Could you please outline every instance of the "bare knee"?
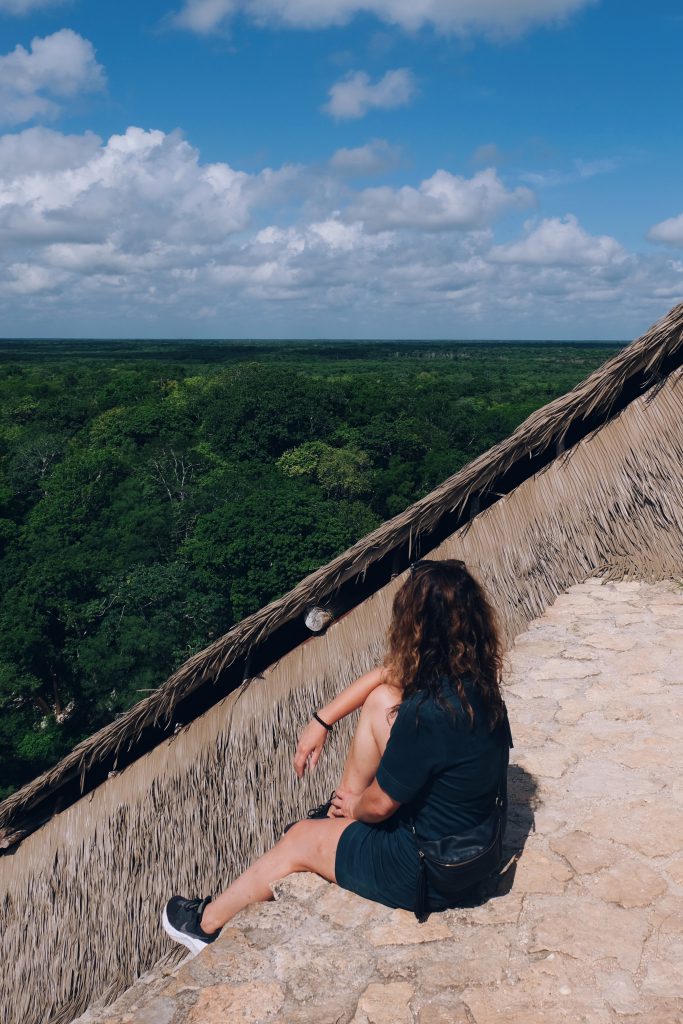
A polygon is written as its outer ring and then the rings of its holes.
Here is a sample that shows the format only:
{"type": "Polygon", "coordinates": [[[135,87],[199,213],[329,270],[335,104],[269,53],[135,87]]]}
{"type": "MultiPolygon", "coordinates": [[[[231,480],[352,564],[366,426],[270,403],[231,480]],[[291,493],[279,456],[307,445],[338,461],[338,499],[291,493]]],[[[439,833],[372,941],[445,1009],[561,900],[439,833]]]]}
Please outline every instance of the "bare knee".
{"type": "Polygon", "coordinates": [[[310,822],[302,820],[291,826],[281,839],[277,845],[282,855],[283,861],[288,867],[288,873],[304,870],[308,868],[311,852],[311,843],[312,839],[310,826],[310,822]]]}
{"type": "Polygon", "coordinates": [[[311,871],[319,874],[331,881],[334,881],[334,865],[337,846],[340,834],[351,822],[347,819],[330,819],[330,822],[314,821],[300,821],[291,828],[280,841],[283,847],[284,859],[288,873],[304,871],[311,871]]]}
{"type": "Polygon", "coordinates": [[[383,682],[373,689],[368,695],[364,703],[363,708],[369,712],[375,714],[388,714],[397,704],[401,702],[402,696],[401,691],[383,682]]]}

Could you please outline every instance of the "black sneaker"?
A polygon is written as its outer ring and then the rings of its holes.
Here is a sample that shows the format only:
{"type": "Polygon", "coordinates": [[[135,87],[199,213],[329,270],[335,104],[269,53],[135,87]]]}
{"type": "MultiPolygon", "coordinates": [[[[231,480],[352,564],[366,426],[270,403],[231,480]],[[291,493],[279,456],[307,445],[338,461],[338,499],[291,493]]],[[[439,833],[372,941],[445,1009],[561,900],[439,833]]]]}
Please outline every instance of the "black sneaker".
{"type": "MultiPolygon", "coordinates": [[[[329,810],[332,805],[332,801],[335,795],[334,791],[328,801],[316,807],[309,810],[306,817],[308,819],[323,819],[327,817],[329,810]]],[[[283,829],[283,834],[287,832],[296,822],[291,822],[283,829]]]]}
{"type": "Polygon", "coordinates": [[[178,896],[173,896],[167,903],[162,914],[162,926],[169,936],[177,942],[184,944],[192,953],[197,954],[208,945],[217,939],[220,934],[221,928],[209,935],[202,930],[200,923],[205,906],[211,902],[211,897],[207,897],[203,900],[197,899],[188,899],[178,896]]]}

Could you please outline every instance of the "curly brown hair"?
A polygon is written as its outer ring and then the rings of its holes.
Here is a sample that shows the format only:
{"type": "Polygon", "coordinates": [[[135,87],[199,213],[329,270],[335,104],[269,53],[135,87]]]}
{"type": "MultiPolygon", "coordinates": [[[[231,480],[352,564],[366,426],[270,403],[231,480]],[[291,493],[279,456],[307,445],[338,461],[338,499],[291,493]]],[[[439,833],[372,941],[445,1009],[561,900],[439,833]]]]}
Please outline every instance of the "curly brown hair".
{"type": "Polygon", "coordinates": [[[432,696],[440,706],[448,707],[442,694],[444,676],[452,681],[471,725],[474,723],[474,712],[466,693],[462,677],[471,676],[482,698],[492,729],[504,716],[500,686],[503,654],[495,613],[482,587],[467,569],[464,562],[456,559],[446,559],[439,561],[423,560],[413,563],[408,577],[395,595],[384,663],[391,684],[403,692],[403,700],[419,692],[432,696]]]}

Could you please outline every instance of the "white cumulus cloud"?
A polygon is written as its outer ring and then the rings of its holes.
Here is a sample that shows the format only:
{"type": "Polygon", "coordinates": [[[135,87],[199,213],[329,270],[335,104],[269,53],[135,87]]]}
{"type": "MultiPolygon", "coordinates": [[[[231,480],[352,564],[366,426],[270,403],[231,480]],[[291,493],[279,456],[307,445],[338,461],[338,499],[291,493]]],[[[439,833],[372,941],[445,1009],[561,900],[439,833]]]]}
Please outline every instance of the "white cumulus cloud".
{"type": "Polygon", "coordinates": [[[646,235],[650,240],[678,247],[683,247],[683,213],[667,219],[652,226],[646,235]]]}
{"type": "Polygon", "coordinates": [[[94,47],[91,42],[70,29],[63,29],[47,37],[35,37],[31,42],[29,50],[18,44],[13,51],[0,57],[0,120],[7,124],[17,124],[37,117],[53,118],[59,114],[61,106],[58,101],[76,96],[83,92],[97,91],[104,87],[105,77],[103,67],[97,63],[94,47]]]}
{"type": "Polygon", "coordinates": [[[466,230],[480,229],[489,225],[505,212],[513,208],[522,208],[534,204],[534,194],[524,186],[508,191],[494,169],[488,168],[468,179],[441,169],[417,187],[405,186],[396,189],[385,186],[365,189],[356,196],[347,209],[347,217],[363,222],[369,230],[383,230],[393,228],[412,228],[427,231],[466,230]]]}
{"type": "Polygon", "coordinates": [[[496,247],[491,254],[496,261],[523,264],[535,264],[549,266],[604,266],[623,261],[627,255],[616,239],[604,235],[598,236],[590,235],[579,223],[575,216],[569,214],[562,218],[546,218],[536,225],[528,224],[526,236],[519,241],[496,247]]]}
{"type": "Polygon", "coordinates": [[[87,132],[83,135],[69,135],[41,126],[35,126],[17,133],[0,136],[0,181],[11,181],[27,173],[36,173],[40,171],[57,171],[80,166],[96,152],[102,140],[92,132],[87,132]]]}
{"type": "Polygon", "coordinates": [[[329,165],[332,170],[347,177],[360,177],[378,174],[394,166],[398,162],[399,154],[397,147],[393,146],[385,140],[375,139],[360,147],[338,149],[329,160],[329,165]]]}
{"type": "Polygon", "coordinates": [[[504,181],[491,168],[463,178],[442,168],[416,186],[363,188],[354,183],[355,166],[366,168],[385,147],[378,143],[331,155],[329,161],[306,167],[288,166],[248,174],[223,162],[207,163],[181,135],[133,127],[108,139],[68,135],[40,127],[0,137],[0,283],[5,331],[16,335],[221,336],[464,337],[568,337],[579,328],[598,337],[632,336],[683,295],[683,263],[657,252],[642,257],[625,251],[614,237],[593,235],[572,216],[527,225],[519,239],[496,245],[496,220],[534,201],[533,192],[504,181]]]}
{"type": "MultiPolygon", "coordinates": [[[[65,167],[47,167],[38,153],[33,170],[26,163],[21,173],[0,183],[0,232],[15,241],[76,244],[114,241],[118,250],[138,252],[164,244],[222,240],[226,235],[246,228],[253,203],[270,199],[277,191],[280,176],[267,170],[253,177],[224,163],[200,164],[198,154],[180,135],[131,127],[122,135],[113,135],[106,144],[93,145],[93,136],[84,136],[79,162],[74,141],[65,145],[65,167]]],[[[16,136],[13,141],[15,149],[21,148],[16,136]]]]}
{"type": "Polygon", "coordinates": [[[416,92],[417,87],[413,73],[406,68],[387,71],[381,79],[373,83],[367,73],[362,71],[349,72],[344,78],[332,85],[329,92],[329,99],[323,109],[335,118],[342,119],[356,119],[364,117],[371,109],[392,109],[409,104],[416,92]]]}
{"type": "Polygon", "coordinates": [[[241,14],[258,24],[268,26],[276,25],[310,29],[346,24],[357,14],[371,14],[384,22],[411,31],[430,26],[443,33],[462,34],[481,32],[498,36],[516,34],[536,25],[559,22],[597,0],[484,0],[285,0],[187,0],[174,19],[178,26],[200,33],[208,33],[225,25],[236,15],[241,14]]]}
{"type": "Polygon", "coordinates": [[[185,6],[173,17],[173,21],[177,27],[186,29],[201,34],[213,32],[220,25],[236,13],[239,8],[239,0],[186,0],[185,6]]]}

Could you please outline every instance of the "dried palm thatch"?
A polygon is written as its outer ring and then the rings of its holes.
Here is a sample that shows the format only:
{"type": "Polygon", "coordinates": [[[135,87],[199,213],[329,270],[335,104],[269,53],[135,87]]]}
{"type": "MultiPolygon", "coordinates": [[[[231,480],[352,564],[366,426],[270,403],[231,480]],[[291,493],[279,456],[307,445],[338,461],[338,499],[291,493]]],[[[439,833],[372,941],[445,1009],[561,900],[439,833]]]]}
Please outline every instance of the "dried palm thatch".
{"type": "MultiPolygon", "coordinates": [[[[326,633],[301,644],[180,731],[28,836],[12,856],[0,857],[0,921],[5,969],[0,984],[0,999],[12,1021],[68,1021],[95,999],[111,999],[169,948],[157,924],[159,909],[171,891],[210,892],[223,885],[278,836],[282,826],[333,787],[340,770],[351,724],[337,734],[312,781],[298,783],[289,765],[294,738],[314,707],[380,659],[393,596],[404,577],[400,574],[331,626],[326,633]],[[85,907],[97,906],[98,928],[79,946],[79,923],[85,907]],[[49,986],[36,977],[35,963],[49,964],[49,986]],[[192,836],[189,847],[177,837],[192,836]]],[[[495,598],[507,639],[511,639],[563,589],[597,571],[619,576],[629,571],[654,580],[680,573],[683,562],[683,371],[683,305],[563,398],[534,414],[511,436],[408,510],[377,530],[187,663],[156,693],[40,779],[0,805],[0,821],[14,828],[23,811],[72,772],[133,740],[148,720],[169,715],[184,694],[247,652],[281,622],[299,614],[399,544],[424,534],[434,537],[437,524],[450,513],[467,511],[476,496],[490,505],[431,548],[430,557],[460,557],[472,567],[495,598]],[[518,473],[521,461],[532,463],[531,476],[518,473]],[[490,503],[493,491],[508,492],[490,503]]]]}

